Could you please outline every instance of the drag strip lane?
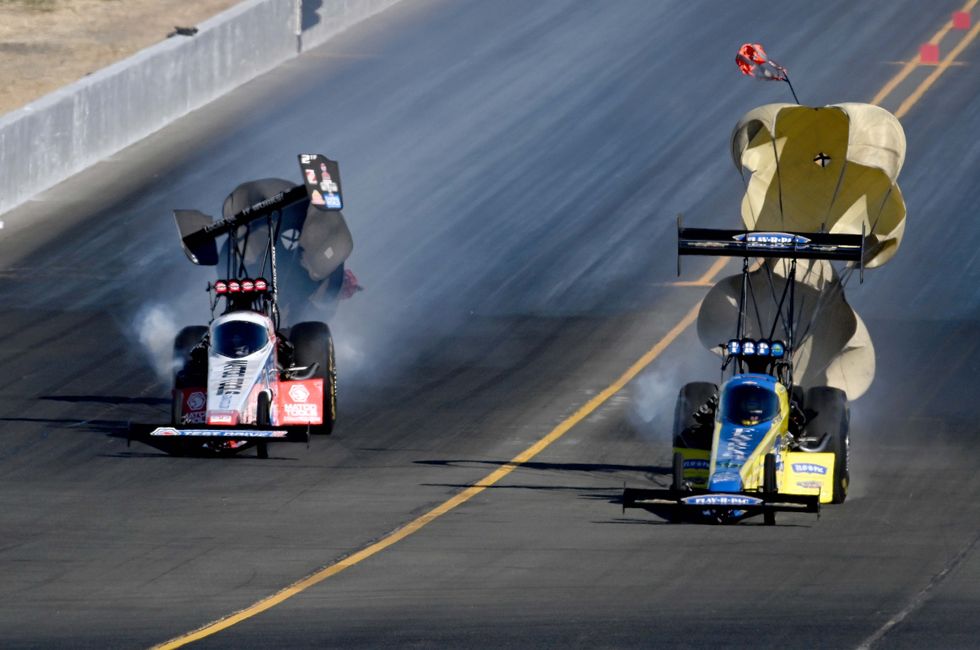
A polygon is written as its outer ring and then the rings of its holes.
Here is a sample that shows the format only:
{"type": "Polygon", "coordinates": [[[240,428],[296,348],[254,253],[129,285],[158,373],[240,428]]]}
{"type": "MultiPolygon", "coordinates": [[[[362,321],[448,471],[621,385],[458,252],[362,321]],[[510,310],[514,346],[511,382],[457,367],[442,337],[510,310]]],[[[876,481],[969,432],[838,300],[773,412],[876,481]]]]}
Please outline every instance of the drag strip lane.
{"type": "MultiPolygon", "coordinates": [[[[658,358],[665,349],[696,321],[700,301],[662,338],[616,380],[546,435],[505,464],[482,479],[426,513],[367,547],[323,568],[249,607],[154,647],[161,649],[178,648],[210,636],[268,610],[401,541],[499,482],[520,466],[530,461],[618,393],[658,358]]],[[[972,41],[977,32],[977,27],[961,40],[938,68],[903,101],[899,110],[899,116],[906,114],[925,94],[932,85],[972,41]]],[[[710,286],[725,268],[728,260],[719,259],[696,281],[672,283],[675,286],[710,286]]],[[[892,619],[860,647],[869,647],[876,642],[894,625],[902,620],[926,595],[932,586],[932,582],[909,607],[892,619]]],[[[879,102],[890,95],[916,66],[911,62],[889,80],[875,96],[873,102],[879,102]]],[[[948,21],[929,41],[939,42],[953,26],[948,21]]],[[[978,0],[969,0],[962,10],[969,11],[978,0]]],[[[944,570],[943,575],[959,561],[957,560],[944,570]]],[[[966,549],[957,559],[962,559],[966,549]]]]}

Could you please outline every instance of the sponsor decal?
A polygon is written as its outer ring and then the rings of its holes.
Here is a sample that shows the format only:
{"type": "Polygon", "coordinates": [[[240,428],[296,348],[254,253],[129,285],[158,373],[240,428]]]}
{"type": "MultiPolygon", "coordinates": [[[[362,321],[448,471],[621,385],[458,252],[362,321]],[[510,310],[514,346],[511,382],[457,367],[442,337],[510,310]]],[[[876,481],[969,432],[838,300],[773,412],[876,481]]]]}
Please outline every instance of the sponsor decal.
{"type": "Polygon", "coordinates": [[[812,489],[822,489],[822,484],[818,481],[797,481],[796,485],[803,488],[812,489]]]}
{"type": "Polygon", "coordinates": [[[323,403],[323,379],[304,380],[282,386],[278,394],[278,402],[283,424],[320,424],[323,420],[323,411],[325,407],[323,403]]]}
{"type": "Polygon", "coordinates": [[[283,405],[287,418],[292,419],[303,419],[304,421],[319,418],[318,410],[315,404],[293,404],[287,403],[283,405]]]}
{"type": "Polygon", "coordinates": [[[794,246],[805,246],[810,243],[810,239],[800,235],[778,232],[751,232],[737,235],[733,238],[738,241],[742,241],[749,245],[772,248],[778,248],[794,246]]]}
{"type": "Polygon", "coordinates": [[[813,463],[792,463],[792,470],[797,473],[827,475],[827,468],[813,463]]]}
{"type": "Polygon", "coordinates": [[[748,455],[752,441],[752,429],[744,428],[734,428],[732,436],[727,441],[725,449],[720,456],[727,459],[744,462],[748,455]]]}
{"type": "Polygon", "coordinates": [[[741,479],[739,472],[727,471],[716,471],[712,478],[715,481],[721,482],[728,481],[740,481],[741,479]]]}
{"type": "Polygon", "coordinates": [[[206,405],[206,397],[204,392],[200,391],[195,391],[190,394],[187,399],[187,407],[192,411],[200,411],[204,409],[206,405]]]}
{"type": "Polygon", "coordinates": [[[704,470],[708,470],[710,466],[710,462],[706,459],[685,459],[682,466],[686,469],[704,470]]]}
{"type": "Polygon", "coordinates": [[[303,403],[307,402],[310,396],[309,390],[302,384],[294,384],[288,391],[290,397],[294,402],[303,403]]]}
{"type": "Polygon", "coordinates": [[[234,424],[234,418],[233,414],[227,413],[229,414],[212,414],[208,417],[207,422],[208,424],[229,425],[234,424]]]}
{"type": "Polygon", "coordinates": [[[687,505],[704,506],[750,506],[763,504],[763,500],[758,498],[742,495],[718,493],[720,494],[712,494],[696,495],[682,498],[681,501],[687,505]]]}
{"type": "Polygon", "coordinates": [[[200,411],[195,411],[184,414],[181,418],[180,423],[183,424],[204,424],[206,419],[206,412],[202,410],[200,411]]]}
{"type": "Polygon", "coordinates": [[[159,427],[150,433],[151,436],[171,436],[194,437],[223,438],[245,439],[256,438],[288,438],[288,432],[284,430],[216,429],[177,429],[170,427],[159,427]]]}
{"type": "Polygon", "coordinates": [[[318,190],[314,190],[311,194],[311,203],[314,205],[324,205],[324,200],[322,194],[318,190]]]}
{"type": "Polygon", "coordinates": [[[308,164],[312,163],[315,159],[317,155],[311,154],[300,154],[300,162],[303,164],[308,164]]]}
{"type": "Polygon", "coordinates": [[[340,209],[342,208],[341,200],[338,194],[328,193],[325,198],[325,206],[329,208],[340,209]]]}
{"type": "Polygon", "coordinates": [[[236,395],[240,394],[242,390],[247,369],[247,361],[243,360],[226,362],[221,372],[221,380],[216,391],[219,396],[228,395],[236,395]]]}
{"type": "Polygon", "coordinates": [[[316,172],[312,169],[305,169],[305,174],[307,182],[311,184],[317,184],[316,172]]]}

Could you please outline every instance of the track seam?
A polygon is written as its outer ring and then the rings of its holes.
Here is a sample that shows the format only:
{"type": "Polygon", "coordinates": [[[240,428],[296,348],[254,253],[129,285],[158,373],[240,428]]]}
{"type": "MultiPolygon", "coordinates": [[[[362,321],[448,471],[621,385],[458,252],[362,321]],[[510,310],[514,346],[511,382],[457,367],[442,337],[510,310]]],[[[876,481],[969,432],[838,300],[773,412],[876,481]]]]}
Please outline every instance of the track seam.
{"type": "Polygon", "coordinates": [[[932,591],[942,583],[949,575],[966,557],[980,541],[980,533],[967,545],[939,572],[935,575],[923,589],[919,591],[909,604],[885,623],[874,633],[857,646],[857,650],[869,650],[873,645],[882,640],[885,635],[896,626],[900,624],[910,615],[920,608],[928,599],[932,591]]]}

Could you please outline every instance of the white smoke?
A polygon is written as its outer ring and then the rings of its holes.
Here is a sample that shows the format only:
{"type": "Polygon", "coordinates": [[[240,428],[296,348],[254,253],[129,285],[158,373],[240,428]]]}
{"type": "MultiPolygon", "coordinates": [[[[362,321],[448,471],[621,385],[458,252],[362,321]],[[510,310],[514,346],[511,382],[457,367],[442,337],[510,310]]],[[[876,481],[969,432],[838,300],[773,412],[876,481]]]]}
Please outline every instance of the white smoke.
{"type": "Polygon", "coordinates": [[[139,341],[153,368],[162,382],[169,383],[175,373],[173,354],[174,339],[181,328],[169,307],[156,303],[145,305],[139,310],[133,320],[133,325],[139,341]]]}
{"type": "Polygon", "coordinates": [[[335,329],[332,333],[333,335],[338,373],[360,374],[364,371],[367,358],[365,350],[366,343],[362,336],[345,328],[340,328],[339,335],[335,329]]]}
{"type": "Polygon", "coordinates": [[[668,368],[653,368],[646,371],[637,377],[630,385],[630,397],[629,422],[636,431],[653,446],[667,448],[672,447],[673,419],[676,399],[681,386],[676,372],[668,368]]]}

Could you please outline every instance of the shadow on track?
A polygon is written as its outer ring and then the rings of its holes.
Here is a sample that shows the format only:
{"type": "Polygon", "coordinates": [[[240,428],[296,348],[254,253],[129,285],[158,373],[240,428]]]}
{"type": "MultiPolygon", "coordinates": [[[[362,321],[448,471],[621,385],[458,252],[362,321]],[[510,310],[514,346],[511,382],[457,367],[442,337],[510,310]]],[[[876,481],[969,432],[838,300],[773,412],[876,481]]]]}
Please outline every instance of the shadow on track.
{"type": "Polygon", "coordinates": [[[86,395],[75,395],[73,396],[41,396],[37,399],[75,403],[96,403],[118,405],[136,405],[159,406],[169,406],[172,398],[144,397],[104,396],[86,395]]]}
{"type": "MultiPolygon", "coordinates": [[[[662,475],[671,474],[672,468],[663,466],[634,465],[591,463],[552,463],[532,461],[518,464],[517,468],[524,469],[558,471],[591,472],[605,473],[628,472],[641,472],[649,474],[662,475]]],[[[463,459],[452,459],[448,460],[419,460],[414,463],[438,466],[451,466],[456,467],[466,465],[499,467],[514,464],[510,461],[463,459]]]]}
{"type": "Polygon", "coordinates": [[[56,429],[69,430],[76,430],[95,433],[103,433],[113,437],[127,438],[129,426],[129,420],[121,420],[84,419],[74,418],[39,418],[18,417],[14,418],[0,418],[0,422],[18,422],[48,424],[56,429]]]}

